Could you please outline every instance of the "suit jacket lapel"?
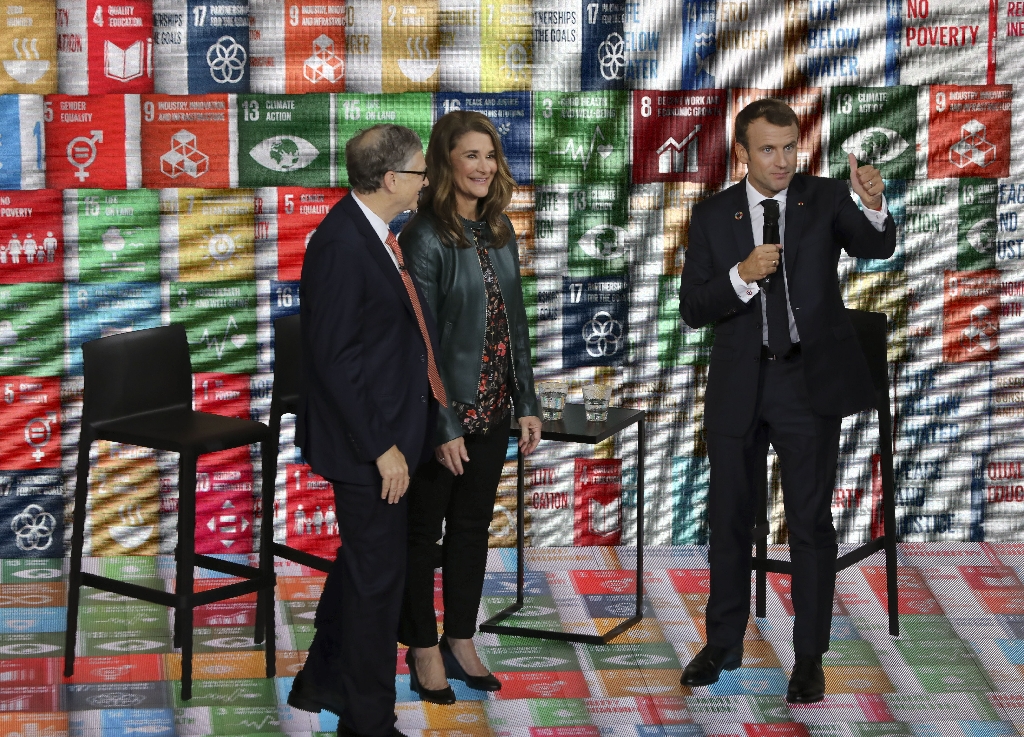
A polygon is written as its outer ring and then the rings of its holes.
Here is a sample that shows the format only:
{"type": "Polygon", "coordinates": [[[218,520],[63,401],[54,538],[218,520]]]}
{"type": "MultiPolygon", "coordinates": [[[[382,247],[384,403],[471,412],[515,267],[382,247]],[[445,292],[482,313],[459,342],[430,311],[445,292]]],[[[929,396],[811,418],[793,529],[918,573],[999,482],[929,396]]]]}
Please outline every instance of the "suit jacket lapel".
{"type": "Polygon", "coordinates": [[[402,301],[410,315],[415,316],[411,301],[403,281],[379,237],[357,203],[352,199],[352,195],[348,194],[342,201],[347,213],[356,225],[363,237],[364,244],[373,261],[377,263],[385,278],[402,301]]]}
{"type": "Polygon", "coordinates": [[[743,261],[754,248],[754,243],[752,225],[746,193],[746,179],[744,178],[740,183],[731,188],[734,193],[734,206],[736,210],[733,216],[733,239],[737,246],[739,261],[743,261]]]}
{"type": "Polygon", "coordinates": [[[790,274],[796,263],[801,242],[803,226],[806,215],[806,180],[800,175],[796,175],[791,182],[786,198],[784,247],[787,276],[790,274]]]}

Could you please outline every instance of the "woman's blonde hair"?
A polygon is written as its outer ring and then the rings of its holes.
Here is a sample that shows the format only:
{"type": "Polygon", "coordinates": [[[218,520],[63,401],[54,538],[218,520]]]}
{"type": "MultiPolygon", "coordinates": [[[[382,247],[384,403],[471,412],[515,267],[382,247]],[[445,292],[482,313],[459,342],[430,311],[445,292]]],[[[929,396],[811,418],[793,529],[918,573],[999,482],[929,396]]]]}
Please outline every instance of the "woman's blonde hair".
{"type": "Polygon", "coordinates": [[[490,119],[478,112],[461,110],[447,113],[438,120],[432,129],[426,156],[429,185],[422,191],[420,208],[429,212],[438,227],[440,240],[447,245],[466,248],[474,246],[466,238],[458,213],[451,155],[460,138],[471,131],[489,135],[495,150],[497,169],[486,196],[479,201],[480,218],[488,223],[494,239],[491,245],[500,248],[508,243],[513,234],[502,213],[510,202],[515,183],[502,150],[500,137],[490,119]]]}

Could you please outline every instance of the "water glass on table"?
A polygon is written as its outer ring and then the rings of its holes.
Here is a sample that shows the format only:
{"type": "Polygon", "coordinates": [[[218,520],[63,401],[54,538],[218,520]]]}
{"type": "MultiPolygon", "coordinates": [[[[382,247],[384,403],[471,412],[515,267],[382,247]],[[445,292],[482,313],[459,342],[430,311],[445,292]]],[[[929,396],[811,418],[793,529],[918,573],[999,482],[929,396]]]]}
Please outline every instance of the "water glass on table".
{"type": "Polygon", "coordinates": [[[588,384],[583,387],[583,391],[586,419],[589,422],[605,422],[608,418],[608,410],[611,393],[611,386],[606,384],[588,384]]]}
{"type": "Polygon", "coordinates": [[[536,388],[542,411],[542,421],[548,421],[561,420],[566,400],[568,389],[568,382],[551,380],[537,382],[536,388]]]}

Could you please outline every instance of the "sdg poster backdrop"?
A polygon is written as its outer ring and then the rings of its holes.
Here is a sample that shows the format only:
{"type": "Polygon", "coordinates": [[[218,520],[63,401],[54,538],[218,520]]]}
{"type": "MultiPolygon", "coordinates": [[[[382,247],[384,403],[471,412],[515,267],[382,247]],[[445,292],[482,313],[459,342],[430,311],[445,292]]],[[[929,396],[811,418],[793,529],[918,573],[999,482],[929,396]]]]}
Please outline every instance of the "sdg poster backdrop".
{"type": "MultiPolygon", "coordinates": [[[[1024,151],[1016,144],[1024,133],[1024,4],[1005,0],[514,0],[328,0],[316,6],[263,0],[25,0],[0,12],[0,558],[61,558],[67,551],[82,396],[82,342],[175,322],[185,327],[190,345],[196,409],[267,421],[274,370],[274,319],[299,312],[299,280],[306,244],[324,215],[347,193],[344,145],[357,130],[379,123],[406,124],[427,140],[434,120],[450,110],[479,110],[493,119],[518,186],[508,211],[517,232],[537,378],[564,378],[576,403],[588,381],[612,383],[613,404],[647,410],[647,544],[705,544],[708,459],[701,427],[714,325],[692,331],[678,317],[678,292],[694,205],[742,179],[746,170],[733,154],[734,116],[746,103],[770,95],[786,100],[800,117],[799,171],[847,179],[849,153],[881,169],[899,234],[896,255],[885,262],[841,258],[840,281],[848,306],[887,314],[896,458],[896,532],[902,541],[1007,541],[1024,532],[1024,151]]],[[[544,443],[528,463],[525,509],[514,503],[514,446],[496,503],[491,545],[511,546],[510,523],[522,513],[532,546],[627,545],[636,543],[636,429],[592,447],[544,443]]],[[[252,530],[267,518],[278,541],[325,556],[336,550],[337,524],[329,483],[314,474],[294,445],[294,419],[284,417],[273,509],[260,509],[259,447],[207,455],[199,465],[197,545],[204,553],[253,551],[252,530]]],[[[174,552],[176,459],[168,454],[104,442],[93,447],[87,555],[150,555],[174,552]]],[[[880,477],[876,419],[866,414],[845,420],[833,509],[841,542],[860,543],[879,531],[880,477]]],[[[772,499],[778,499],[776,460],[766,465],[772,499]]]]}

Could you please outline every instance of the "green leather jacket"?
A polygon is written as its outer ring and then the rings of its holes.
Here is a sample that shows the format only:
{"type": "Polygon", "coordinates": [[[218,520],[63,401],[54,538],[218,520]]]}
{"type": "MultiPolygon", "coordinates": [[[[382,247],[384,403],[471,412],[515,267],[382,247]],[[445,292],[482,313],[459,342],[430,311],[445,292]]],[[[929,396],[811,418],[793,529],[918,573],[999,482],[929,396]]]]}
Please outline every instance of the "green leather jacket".
{"type": "MultiPolygon", "coordinates": [[[[438,363],[448,399],[471,405],[476,403],[482,366],[486,316],[486,299],[483,278],[476,249],[445,246],[440,240],[428,214],[420,213],[403,229],[399,237],[406,265],[424,294],[438,326],[441,352],[438,363]]],[[[513,380],[510,387],[515,418],[540,415],[534,387],[529,334],[522,290],[517,245],[514,236],[504,248],[489,248],[489,254],[500,286],[508,321],[512,353],[513,380]]],[[[449,407],[442,407],[439,413],[435,445],[440,445],[464,434],[458,415],[449,407]]],[[[466,240],[473,242],[472,234],[466,225],[466,240]]]]}

